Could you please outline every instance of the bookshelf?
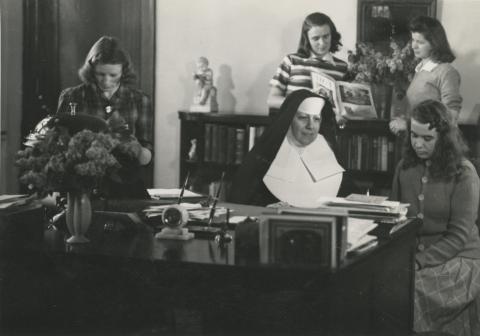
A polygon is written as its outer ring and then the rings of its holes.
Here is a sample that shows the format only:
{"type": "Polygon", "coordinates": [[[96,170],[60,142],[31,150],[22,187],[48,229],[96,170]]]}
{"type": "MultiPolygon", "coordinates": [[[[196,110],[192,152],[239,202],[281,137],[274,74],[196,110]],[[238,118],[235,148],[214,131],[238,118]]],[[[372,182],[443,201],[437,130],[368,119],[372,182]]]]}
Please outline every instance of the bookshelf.
{"type": "Polygon", "coordinates": [[[393,177],[394,170],[397,163],[401,158],[402,146],[404,138],[396,136],[389,131],[389,120],[376,119],[374,120],[350,120],[340,127],[338,134],[338,144],[341,163],[361,190],[368,191],[373,194],[387,196],[390,190],[393,177]]]}
{"type": "Polygon", "coordinates": [[[230,183],[237,169],[242,162],[244,157],[264,130],[271,122],[271,117],[262,115],[214,113],[202,113],[178,111],[181,124],[180,135],[180,164],[179,185],[183,183],[186,175],[190,170],[190,179],[189,184],[194,191],[205,194],[214,195],[219,185],[219,181],[223,171],[225,171],[224,186],[219,198],[225,201],[225,195],[228,194],[230,183]],[[195,155],[192,155],[192,140],[196,140],[196,146],[195,155]]]}
{"type": "MultiPolygon", "coordinates": [[[[224,189],[220,196],[223,201],[229,190],[230,182],[243,159],[263,131],[271,122],[273,117],[261,115],[214,113],[199,113],[179,111],[180,127],[180,164],[179,185],[183,184],[186,174],[190,171],[190,189],[200,193],[214,195],[223,171],[225,171],[224,189]],[[190,155],[194,138],[196,142],[195,156],[190,155]]],[[[389,120],[349,120],[338,131],[338,143],[341,163],[361,190],[380,195],[389,195],[394,169],[401,156],[402,147],[404,138],[393,135],[389,130],[389,120]]],[[[480,157],[480,150],[478,133],[479,125],[459,125],[471,149],[471,157],[480,157]]]]}

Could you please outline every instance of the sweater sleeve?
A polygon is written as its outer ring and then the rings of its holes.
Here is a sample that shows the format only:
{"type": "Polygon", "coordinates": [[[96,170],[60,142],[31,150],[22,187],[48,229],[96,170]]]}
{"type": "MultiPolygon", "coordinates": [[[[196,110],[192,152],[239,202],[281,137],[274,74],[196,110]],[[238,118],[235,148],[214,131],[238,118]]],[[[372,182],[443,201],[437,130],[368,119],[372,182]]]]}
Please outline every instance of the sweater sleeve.
{"type": "Polygon", "coordinates": [[[145,94],[139,92],[139,97],[137,102],[138,108],[138,118],[136,122],[136,129],[135,136],[138,140],[142,146],[148,149],[153,153],[153,119],[152,106],[150,98],[145,94]]]}
{"type": "Polygon", "coordinates": [[[462,98],[459,91],[461,78],[459,73],[456,69],[451,66],[449,66],[441,77],[439,85],[441,100],[449,109],[453,111],[457,119],[462,105],[462,98]]]}
{"type": "Polygon", "coordinates": [[[71,88],[66,88],[68,89],[65,89],[60,93],[56,113],[59,114],[69,113],[69,109],[68,111],[69,106],[68,105],[71,101],[71,88]]]}
{"type": "Polygon", "coordinates": [[[279,89],[284,92],[286,92],[287,86],[289,82],[290,78],[291,68],[292,63],[288,55],[283,58],[283,59],[281,63],[277,69],[275,74],[271,80],[270,85],[279,89]]]}
{"type": "Polygon", "coordinates": [[[450,198],[451,215],[447,225],[447,229],[439,240],[431,245],[423,251],[416,254],[416,260],[422,268],[427,267],[432,267],[444,263],[454,257],[461,252],[468,241],[474,225],[477,214],[480,184],[479,179],[473,167],[472,165],[464,166],[462,171],[457,178],[455,186],[450,198]]]}

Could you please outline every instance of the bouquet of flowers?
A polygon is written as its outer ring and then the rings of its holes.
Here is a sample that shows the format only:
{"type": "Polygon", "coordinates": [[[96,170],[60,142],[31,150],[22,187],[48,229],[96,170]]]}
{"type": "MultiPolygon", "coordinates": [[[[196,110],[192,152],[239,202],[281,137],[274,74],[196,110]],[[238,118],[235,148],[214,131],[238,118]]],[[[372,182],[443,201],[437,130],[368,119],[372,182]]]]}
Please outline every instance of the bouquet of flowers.
{"type": "Polygon", "coordinates": [[[27,185],[29,192],[36,193],[41,198],[54,192],[67,192],[71,191],[82,192],[91,191],[100,186],[103,178],[107,176],[113,176],[122,169],[122,160],[118,160],[119,156],[123,158],[128,157],[133,161],[135,160],[135,149],[138,143],[134,137],[127,137],[111,129],[103,120],[96,118],[104,124],[103,130],[99,131],[97,126],[90,129],[78,127],[78,122],[72,115],[70,122],[75,124],[78,129],[73,132],[65,125],[57,125],[42,131],[42,135],[29,147],[18,152],[16,163],[20,171],[20,182],[27,185]]]}
{"type": "Polygon", "coordinates": [[[370,84],[375,83],[392,85],[395,90],[398,100],[404,97],[407,88],[413,77],[415,68],[419,60],[415,58],[410,42],[406,43],[402,47],[401,42],[391,39],[389,46],[389,50],[383,52],[375,49],[373,44],[365,42],[356,43],[356,52],[348,51],[348,57],[349,77],[355,82],[365,83],[370,84]]]}

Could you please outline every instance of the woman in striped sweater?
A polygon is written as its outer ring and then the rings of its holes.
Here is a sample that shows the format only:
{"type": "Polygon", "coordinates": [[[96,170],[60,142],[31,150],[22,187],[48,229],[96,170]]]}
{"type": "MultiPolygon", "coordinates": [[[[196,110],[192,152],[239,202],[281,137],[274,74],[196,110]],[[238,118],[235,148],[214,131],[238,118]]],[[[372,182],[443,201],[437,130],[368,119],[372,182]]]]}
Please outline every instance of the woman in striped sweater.
{"type": "Polygon", "coordinates": [[[333,56],[334,53],[342,46],[340,33],[337,30],[332,20],[325,14],[316,12],[309,15],[304,20],[299,44],[297,52],[285,56],[270,83],[271,88],[267,101],[268,106],[273,109],[278,109],[284,101],[286,96],[292,92],[301,89],[312,89],[311,71],[322,71],[337,80],[343,79],[347,71],[347,63],[333,56]]]}

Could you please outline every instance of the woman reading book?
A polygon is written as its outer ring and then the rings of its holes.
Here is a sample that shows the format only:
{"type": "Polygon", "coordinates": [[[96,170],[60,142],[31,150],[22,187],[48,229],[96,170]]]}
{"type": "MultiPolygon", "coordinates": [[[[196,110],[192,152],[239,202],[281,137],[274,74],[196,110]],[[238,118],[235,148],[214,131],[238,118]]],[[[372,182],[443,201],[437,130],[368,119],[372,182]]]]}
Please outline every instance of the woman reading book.
{"type": "Polygon", "coordinates": [[[299,45],[296,53],[289,54],[283,59],[270,83],[271,88],[268,96],[267,103],[270,108],[277,109],[281,106],[286,96],[294,91],[302,88],[312,90],[312,85],[311,75],[312,68],[325,73],[337,80],[343,79],[347,72],[347,63],[333,56],[334,53],[342,46],[341,39],[341,35],[337,30],[332,20],[325,14],[316,12],[307,16],[303,22],[299,45]]]}
{"type": "Polygon", "coordinates": [[[420,218],[423,222],[417,237],[417,242],[415,282],[414,325],[415,331],[444,331],[456,335],[473,335],[471,327],[474,321],[470,320],[470,315],[474,309],[472,301],[480,295],[480,238],[475,221],[478,213],[480,180],[474,167],[464,156],[466,147],[462,141],[446,107],[440,102],[433,100],[427,100],[414,107],[408,126],[409,133],[403,158],[397,166],[393,182],[391,199],[410,204],[407,216],[420,218]]]}
{"type": "Polygon", "coordinates": [[[329,196],[346,195],[354,190],[349,190],[348,179],[344,179],[344,170],[337,160],[335,136],[337,127],[335,116],[330,103],[327,99],[305,89],[292,92],[285,100],[281,107],[279,116],[264,132],[253,148],[247,155],[243,163],[239,168],[233,182],[229,201],[237,203],[263,206],[281,201],[295,206],[314,207],[318,206],[317,199],[322,196],[329,196]]]}

